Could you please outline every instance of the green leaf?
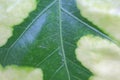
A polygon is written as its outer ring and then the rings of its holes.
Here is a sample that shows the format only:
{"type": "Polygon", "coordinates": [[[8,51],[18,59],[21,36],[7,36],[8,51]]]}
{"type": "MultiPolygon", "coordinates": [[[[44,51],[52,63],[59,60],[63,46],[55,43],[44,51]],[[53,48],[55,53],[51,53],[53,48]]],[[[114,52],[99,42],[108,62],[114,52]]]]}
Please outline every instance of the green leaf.
{"type": "Polygon", "coordinates": [[[76,7],[76,5],[75,0],[36,0],[38,1],[38,5],[36,10],[30,14],[30,16],[24,20],[24,22],[19,25],[15,26],[13,35],[9,40],[6,45],[0,48],[0,63],[4,66],[14,64],[14,65],[27,66],[33,67],[42,68],[44,75],[44,80],[87,80],[92,74],[91,72],[82,66],[76,58],[75,53],[76,43],[82,35],[91,34],[98,35],[106,37],[104,34],[97,30],[92,27],[93,25],[89,22],[80,16],[79,11],[76,7]]]}

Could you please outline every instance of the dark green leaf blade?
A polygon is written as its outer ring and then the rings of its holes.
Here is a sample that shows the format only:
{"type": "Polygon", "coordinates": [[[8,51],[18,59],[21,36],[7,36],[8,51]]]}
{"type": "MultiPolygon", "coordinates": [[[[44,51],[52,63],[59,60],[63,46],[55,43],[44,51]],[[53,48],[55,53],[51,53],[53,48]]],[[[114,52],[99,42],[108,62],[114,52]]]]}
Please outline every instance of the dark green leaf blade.
{"type": "Polygon", "coordinates": [[[91,73],[79,63],[76,59],[75,53],[76,43],[80,37],[84,35],[89,34],[101,35],[102,34],[98,31],[94,29],[89,27],[89,25],[88,25],[83,22],[82,22],[80,17],[78,18],[77,19],[76,14],[80,14],[79,13],[76,7],[75,0],[38,0],[38,6],[36,10],[30,14],[30,15],[24,22],[19,25],[18,24],[15,28],[13,37],[9,39],[8,43],[4,46],[0,48],[0,63],[5,66],[7,65],[14,64],[22,66],[26,66],[39,67],[43,69],[44,75],[44,80],[86,80],[90,77],[91,73]]]}

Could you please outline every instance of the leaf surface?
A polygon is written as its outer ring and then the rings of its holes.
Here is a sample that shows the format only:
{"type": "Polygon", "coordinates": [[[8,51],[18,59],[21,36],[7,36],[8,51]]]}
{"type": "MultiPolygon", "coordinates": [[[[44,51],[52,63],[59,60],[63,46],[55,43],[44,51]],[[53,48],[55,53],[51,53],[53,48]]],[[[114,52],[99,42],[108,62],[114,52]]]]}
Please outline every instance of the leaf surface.
{"type": "Polygon", "coordinates": [[[91,24],[86,20],[80,16],[79,11],[76,7],[76,5],[75,0],[36,0],[38,1],[38,5],[36,10],[29,15],[29,17],[24,20],[24,22],[20,24],[15,26],[13,35],[9,40],[6,45],[0,48],[0,63],[4,66],[12,64],[23,66],[28,66],[33,67],[42,68],[44,75],[44,80],[87,80],[92,74],[92,73],[82,66],[77,60],[75,54],[76,43],[82,35],[91,34],[100,35],[104,36],[104,34],[93,28],[91,24]]]}

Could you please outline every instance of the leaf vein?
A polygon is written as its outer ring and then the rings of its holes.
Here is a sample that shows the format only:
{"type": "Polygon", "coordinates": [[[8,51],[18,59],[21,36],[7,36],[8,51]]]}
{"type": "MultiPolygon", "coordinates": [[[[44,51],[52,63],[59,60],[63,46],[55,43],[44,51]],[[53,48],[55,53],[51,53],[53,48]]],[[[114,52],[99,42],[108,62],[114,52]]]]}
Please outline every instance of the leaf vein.
{"type": "Polygon", "coordinates": [[[87,26],[85,27],[87,27],[101,35],[110,40],[114,42],[116,41],[113,41],[110,37],[96,29],[85,22],[76,17],[72,14],[63,8],[60,9],[65,12],[67,14],[74,18],[76,20],[85,25],[87,26]]]}
{"type": "Polygon", "coordinates": [[[11,49],[17,42],[25,33],[31,26],[39,17],[51,7],[55,4],[56,0],[54,1],[50,4],[39,14],[38,15],[34,20],[33,18],[33,21],[27,26],[25,30],[16,40],[8,49],[4,59],[3,62],[4,62],[4,64],[7,59],[9,53],[11,49]]]}
{"type": "Polygon", "coordinates": [[[35,66],[37,66],[41,65],[44,61],[51,57],[55,52],[59,50],[59,47],[57,48],[51,53],[40,62],[35,66]]]}
{"type": "Polygon", "coordinates": [[[64,65],[63,64],[59,67],[58,68],[53,75],[49,80],[52,80],[53,78],[56,74],[58,72],[62,69],[64,65]]]}

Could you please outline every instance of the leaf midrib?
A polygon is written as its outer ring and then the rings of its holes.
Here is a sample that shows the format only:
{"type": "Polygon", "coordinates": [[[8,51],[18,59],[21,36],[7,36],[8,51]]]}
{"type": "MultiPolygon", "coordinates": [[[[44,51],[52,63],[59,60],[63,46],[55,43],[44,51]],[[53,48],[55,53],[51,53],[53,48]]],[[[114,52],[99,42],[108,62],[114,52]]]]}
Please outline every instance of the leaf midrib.
{"type": "Polygon", "coordinates": [[[62,26],[62,5],[61,7],[62,2],[63,1],[59,0],[59,19],[60,31],[60,38],[61,44],[62,52],[64,63],[66,70],[68,78],[68,80],[71,80],[70,75],[69,69],[68,68],[67,61],[64,48],[63,39],[62,26]]]}

